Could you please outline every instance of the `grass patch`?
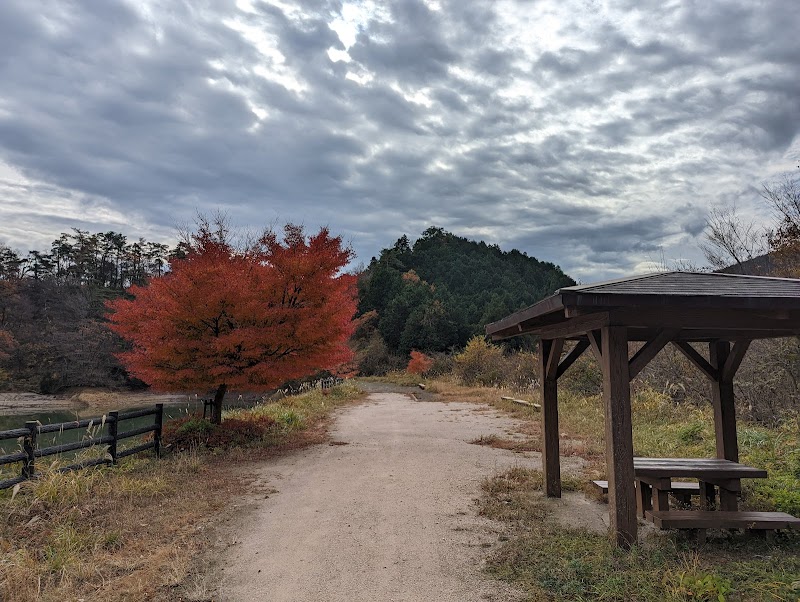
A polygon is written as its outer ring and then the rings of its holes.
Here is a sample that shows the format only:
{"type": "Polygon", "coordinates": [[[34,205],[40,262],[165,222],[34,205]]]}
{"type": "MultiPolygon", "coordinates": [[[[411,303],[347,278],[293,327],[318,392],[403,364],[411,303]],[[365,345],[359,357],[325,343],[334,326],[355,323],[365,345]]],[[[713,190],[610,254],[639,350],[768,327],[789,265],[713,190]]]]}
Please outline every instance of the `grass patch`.
{"type": "Polygon", "coordinates": [[[529,600],[568,601],[612,600],[651,601],[797,600],[800,593],[800,557],[797,553],[800,539],[796,534],[778,537],[774,544],[734,535],[710,539],[700,553],[692,549],[692,544],[676,536],[661,536],[628,552],[621,551],[605,536],[564,528],[548,520],[549,506],[541,491],[541,473],[515,468],[484,482],[479,511],[483,516],[508,523],[507,541],[488,559],[487,571],[495,577],[515,584],[528,593],[529,600]]]}
{"type": "MultiPolygon", "coordinates": [[[[196,566],[197,560],[215,545],[214,529],[221,519],[228,517],[248,487],[247,461],[264,458],[281,451],[324,441],[326,423],[331,411],[360,397],[362,392],[349,383],[323,392],[318,390],[254,408],[226,413],[224,422],[239,425],[234,431],[241,435],[243,423],[269,426],[247,432],[252,436],[235,447],[228,439],[222,448],[196,444],[157,460],[144,454],[124,459],[119,465],[65,473],[57,473],[58,462],[43,471],[38,479],[23,482],[17,495],[13,497],[10,489],[0,493],[0,600],[55,602],[80,599],[107,601],[149,600],[162,601],[209,599],[204,581],[193,578],[201,567],[206,579],[213,579],[213,568],[196,566]]],[[[192,424],[185,432],[207,436],[211,430],[192,424]]]]}

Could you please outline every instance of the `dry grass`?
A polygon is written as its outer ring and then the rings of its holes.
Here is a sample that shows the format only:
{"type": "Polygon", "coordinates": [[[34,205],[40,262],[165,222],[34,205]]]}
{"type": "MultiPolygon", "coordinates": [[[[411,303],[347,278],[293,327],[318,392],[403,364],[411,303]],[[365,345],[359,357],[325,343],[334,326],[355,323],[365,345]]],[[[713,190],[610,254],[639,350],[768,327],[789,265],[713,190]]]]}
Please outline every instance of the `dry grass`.
{"type": "Polygon", "coordinates": [[[219,453],[191,450],[171,455],[161,460],[142,456],[125,459],[117,467],[93,469],[62,474],[53,469],[45,471],[40,478],[23,483],[15,497],[10,490],[0,494],[0,599],[17,602],[78,600],[106,601],[157,600],[209,600],[215,570],[201,563],[213,561],[217,548],[216,527],[241,507],[240,498],[251,489],[247,463],[325,440],[330,411],[360,397],[360,392],[352,385],[324,393],[316,391],[259,408],[256,412],[271,412],[280,418],[281,427],[269,439],[219,453]]]}
{"type": "Polygon", "coordinates": [[[98,469],[63,474],[48,470],[37,480],[25,482],[12,502],[8,494],[2,499],[3,521],[0,525],[0,599],[21,601],[73,599],[86,595],[94,600],[172,599],[169,593],[180,582],[195,551],[203,545],[202,534],[212,518],[243,491],[241,478],[226,468],[221,459],[207,458],[200,459],[183,454],[159,461],[151,458],[130,459],[115,469],[98,469]]]}
{"type": "Polygon", "coordinates": [[[479,514],[506,523],[506,530],[501,537],[502,545],[487,559],[487,571],[495,577],[517,584],[531,601],[554,601],[635,600],[641,602],[735,601],[798,600],[800,557],[797,553],[797,536],[780,536],[772,544],[762,539],[747,539],[733,534],[710,539],[701,551],[693,550],[691,543],[677,536],[652,537],[647,544],[626,552],[619,549],[605,536],[560,526],[548,518],[552,508],[541,493],[542,479],[540,472],[514,468],[484,481],[479,514]]]}
{"type": "Polygon", "coordinates": [[[519,453],[524,452],[529,452],[533,451],[537,452],[541,451],[541,443],[537,440],[517,440],[505,438],[493,434],[491,435],[482,435],[478,438],[469,442],[472,444],[486,446],[498,449],[502,449],[519,453]]]}

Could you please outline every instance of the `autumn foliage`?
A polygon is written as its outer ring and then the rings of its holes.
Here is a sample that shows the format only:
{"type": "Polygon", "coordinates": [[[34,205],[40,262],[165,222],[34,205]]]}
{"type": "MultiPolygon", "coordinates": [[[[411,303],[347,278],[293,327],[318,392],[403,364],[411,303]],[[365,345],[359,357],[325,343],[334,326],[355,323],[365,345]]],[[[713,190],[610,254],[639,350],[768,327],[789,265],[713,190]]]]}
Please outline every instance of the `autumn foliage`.
{"type": "Polygon", "coordinates": [[[410,351],[410,359],[407,368],[407,372],[413,374],[423,374],[429,370],[433,364],[433,359],[423,353],[416,351],[410,351]]]}
{"type": "Polygon", "coordinates": [[[173,262],[171,272],[144,285],[131,287],[132,300],[122,299],[109,302],[111,329],[132,343],[132,349],[118,356],[131,374],[159,390],[184,391],[216,389],[213,421],[220,422],[222,399],[229,386],[254,391],[271,389],[290,379],[299,378],[323,369],[334,371],[353,357],[346,343],[352,331],[352,318],[356,308],[355,276],[340,273],[353,253],[343,246],[341,238],[331,236],[326,228],[307,239],[301,226],[287,225],[282,238],[269,230],[245,250],[234,249],[223,229],[213,230],[202,222],[198,232],[192,236],[187,258],[173,262]]]}

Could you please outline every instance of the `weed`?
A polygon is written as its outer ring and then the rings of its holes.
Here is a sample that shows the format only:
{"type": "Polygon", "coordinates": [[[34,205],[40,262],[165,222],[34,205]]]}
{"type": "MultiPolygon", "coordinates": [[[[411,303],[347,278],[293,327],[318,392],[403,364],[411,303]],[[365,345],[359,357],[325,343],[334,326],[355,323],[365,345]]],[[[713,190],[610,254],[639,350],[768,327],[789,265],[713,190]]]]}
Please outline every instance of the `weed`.
{"type": "Polygon", "coordinates": [[[674,600],[684,602],[725,602],[728,596],[733,590],[731,581],[714,573],[702,570],[698,554],[694,553],[684,558],[683,566],[678,569],[667,569],[662,580],[666,591],[674,600]]]}
{"type": "Polygon", "coordinates": [[[680,441],[684,443],[694,443],[702,440],[705,426],[702,422],[695,422],[680,428],[677,432],[677,436],[680,441]]]}

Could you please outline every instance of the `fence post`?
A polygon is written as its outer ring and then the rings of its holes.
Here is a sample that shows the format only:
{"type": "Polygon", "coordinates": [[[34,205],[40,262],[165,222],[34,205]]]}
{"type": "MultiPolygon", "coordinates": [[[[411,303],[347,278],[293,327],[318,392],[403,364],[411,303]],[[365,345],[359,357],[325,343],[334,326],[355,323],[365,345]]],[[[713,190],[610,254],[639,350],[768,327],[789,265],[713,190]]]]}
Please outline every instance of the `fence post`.
{"type": "Polygon", "coordinates": [[[26,453],[27,457],[24,462],[21,476],[29,479],[33,478],[35,471],[35,454],[38,426],[38,421],[26,421],[25,426],[30,433],[23,438],[23,451],[26,453]]]}
{"type": "Polygon", "coordinates": [[[108,446],[108,451],[111,457],[112,464],[117,464],[117,447],[118,441],[117,437],[118,433],[119,417],[118,419],[119,411],[110,411],[108,415],[109,418],[108,423],[108,432],[112,439],[108,446]]]}
{"type": "Polygon", "coordinates": [[[154,432],[154,449],[156,456],[160,458],[161,454],[161,440],[163,421],[163,404],[161,403],[156,405],[157,412],[155,418],[155,422],[156,428],[154,432]]]}

